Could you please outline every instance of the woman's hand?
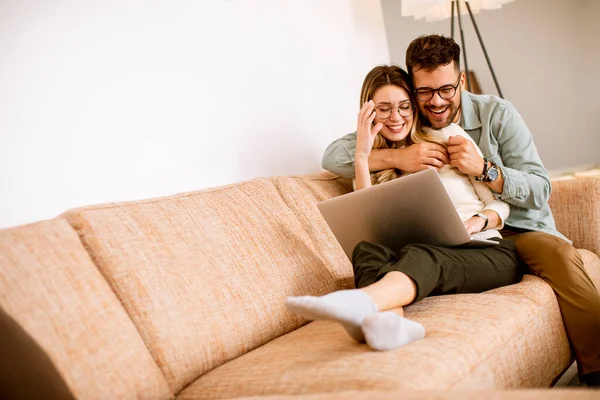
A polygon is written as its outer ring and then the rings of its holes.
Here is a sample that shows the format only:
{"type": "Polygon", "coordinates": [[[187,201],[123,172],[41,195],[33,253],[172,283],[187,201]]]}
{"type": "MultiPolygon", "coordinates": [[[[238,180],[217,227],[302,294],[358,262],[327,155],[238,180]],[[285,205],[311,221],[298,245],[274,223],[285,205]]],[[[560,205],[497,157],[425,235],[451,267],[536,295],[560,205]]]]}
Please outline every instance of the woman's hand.
{"type": "Polygon", "coordinates": [[[486,209],[481,212],[488,218],[488,222],[487,227],[484,219],[476,215],[463,222],[463,223],[469,234],[477,233],[483,230],[484,226],[488,229],[495,229],[501,225],[502,221],[497,211],[490,209],[486,209]]]}
{"type": "Polygon", "coordinates": [[[379,123],[374,126],[372,125],[376,115],[374,108],[374,102],[371,100],[364,103],[358,115],[356,148],[355,159],[368,159],[376,136],[382,128],[383,124],[379,123]]]}
{"type": "Polygon", "coordinates": [[[479,232],[484,228],[485,222],[483,218],[476,216],[474,216],[463,222],[464,225],[467,230],[468,233],[471,234],[479,232]]]}

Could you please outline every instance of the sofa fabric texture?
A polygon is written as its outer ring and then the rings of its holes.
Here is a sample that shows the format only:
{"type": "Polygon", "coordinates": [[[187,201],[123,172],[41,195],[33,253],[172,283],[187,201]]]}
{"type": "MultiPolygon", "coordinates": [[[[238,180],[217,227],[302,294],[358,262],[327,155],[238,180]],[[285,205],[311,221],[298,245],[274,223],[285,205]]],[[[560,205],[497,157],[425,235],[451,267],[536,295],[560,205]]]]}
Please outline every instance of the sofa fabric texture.
{"type": "Polygon", "coordinates": [[[480,294],[469,294],[429,297],[405,309],[405,316],[423,324],[427,333],[426,338],[394,351],[374,352],[365,345],[354,343],[339,325],[331,322],[315,321],[289,334],[279,338],[206,374],[179,394],[180,399],[195,399],[202,393],[202,398],[217,399],[247,395],[257,395],[295,393],[301,394],[325,392],[332,388],[345,388],[349,390],[388,390],[392,391],[491,388],[548,387],[559,373],[569,365],[571,356],[557,301],[550,287],[537,277],[527,274],[521,283],[500,288],[480,294]]]}
{"type": "Polygon", "coordinates": [[[311,204],[288,193],[282,196],[280,187],[288,187],[274,178],[263,178],[224,187],[145,201],[86,208],[67,212],[63,215],[76,229],[94,261],[125,307],[166,378],[172,391],[176,393],[200,376],[224,363],[301,326],[304,321],[286,310],[283,301],[286,296],[293,294],[323,295],[340,287],[340,271],[345,271],[346,279],[352,266],[323,221],[318,226],[309,220],[316,216],[297,211],[296,204],[307,209],[311,204]]]}
{"type": "Polygon", "coordinates": [[[560,180],[552,182],[552,192],[549,203],[555,219],[557,229],[573,241],[573,247],[587,249],[600,256],[600,178],[589,177],[569,180],[560,180]]]}
{"type": "MultiPolygon", "coordinates": [[[[457,398],[471,390],[547,387],[571,364],[572,356],[555,295],[547,284],[537,276],[527,274],[520,283],[482,293],[430,297],[406,308],[406,316],[423,324],[427,332],[426,338],[393,351],[377,352],[352,341],[340,325],[326,321],[308,322],[286,310],[283,301],[287,295],[318,295],[353,287],[353,268],[314,203],[352,191],[351,181],[326,172],[314,175],[261,178],[226,186],[147,200],[91,206],[67,211],[57,219],[0,231],[0,308],[15,320],[42,348],[77,399],[123,398],[156,399],[231,399],[246,396],[282,396],[301,399],[342,398],[387,398],[388,394],[442,399],[457,398]]],[[[578,248],[595,287],[600,287],[600,201],[600,184],[591,178],[556,183],[550,203],[559,228],[578,248]]],[[[486,392],[486,398],[553,398],[543,392],[486,392]]]]}
{"type": "Polygon", "coordinates": [[[76,233],[66,221],[58,219],[0,231],[0,307],[9,315],[38,343],[55,365],[76,398],[89,399],[166,399],[172,396],[164,378],[126,312],[84,249],[76,233]]]}

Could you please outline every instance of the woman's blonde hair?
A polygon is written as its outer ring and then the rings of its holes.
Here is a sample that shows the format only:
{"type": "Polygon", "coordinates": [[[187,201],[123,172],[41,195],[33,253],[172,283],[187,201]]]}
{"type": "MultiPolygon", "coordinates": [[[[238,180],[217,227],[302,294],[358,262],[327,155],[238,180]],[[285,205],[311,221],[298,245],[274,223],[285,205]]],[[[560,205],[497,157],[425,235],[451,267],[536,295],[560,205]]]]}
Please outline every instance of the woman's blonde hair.
{"type": "MultiPolygon", "coordinates": [[[[421,128],[416,102],[410,77],[402,68],[394,65],[381,65],[372,69],[366,76],[361,90],[360,107],[366,102],[372,100],[373,96],[378,89],[385,86],[391,85],[399,87],[406,91],[410,100],[414,107],[413,123],[405,142],[395,142],[387,140],[381,133],[377,134],[374,140],[373,149],[380,149],[395,148],[416,143],[425,142],[437,143],[446,146],[446,144],[441,140],[425,134],[421,128]]],[[[371,174],[371,181],[372,185],[382,183],[397,178],[402,175],[402,171],[392,168],[379,171],[371,174]]]]}

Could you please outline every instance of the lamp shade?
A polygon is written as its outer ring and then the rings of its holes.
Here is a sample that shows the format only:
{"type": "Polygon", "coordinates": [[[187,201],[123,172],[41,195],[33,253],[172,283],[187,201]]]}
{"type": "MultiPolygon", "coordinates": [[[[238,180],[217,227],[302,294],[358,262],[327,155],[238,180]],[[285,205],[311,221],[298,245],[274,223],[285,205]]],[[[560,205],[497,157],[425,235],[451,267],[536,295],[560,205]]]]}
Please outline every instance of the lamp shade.
{"type": "MultiPolygon", "coordinates": [[[[452,0],[402,0],[401,9],[402,16],[408,16],[418,20],[423,18],[427,21],[436,21],[445,19],[451,17],[451,6],[452,0]]],[[[499,9],[505,4],[515,0],[457,0],[461,3],[460,6],[461,14],[466,14],[467,10],[464,3],[468,2],[473,13],[475,13],[482,9],[487,10],[499,9]]]]}

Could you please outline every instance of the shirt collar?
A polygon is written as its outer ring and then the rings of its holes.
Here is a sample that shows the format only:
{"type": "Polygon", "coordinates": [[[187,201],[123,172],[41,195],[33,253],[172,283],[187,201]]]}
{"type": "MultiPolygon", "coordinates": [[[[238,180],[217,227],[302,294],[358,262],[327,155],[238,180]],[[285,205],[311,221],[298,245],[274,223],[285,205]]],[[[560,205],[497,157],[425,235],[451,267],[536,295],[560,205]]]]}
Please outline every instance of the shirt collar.
{"type": "Polygon", "coordinates": [[[471,93],[463,90],[461,93],[461,119],[460,124],[463,129],[468,130],[472,130],[476,129],[481,128],[481,123],[476,112],[475,111],[473,103],[471,99],[471,93]]]}

